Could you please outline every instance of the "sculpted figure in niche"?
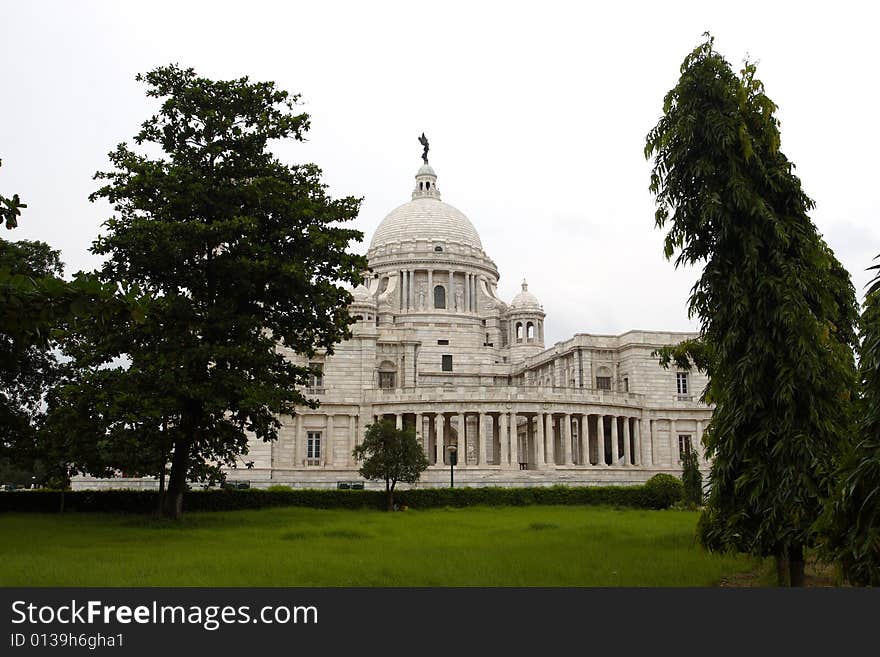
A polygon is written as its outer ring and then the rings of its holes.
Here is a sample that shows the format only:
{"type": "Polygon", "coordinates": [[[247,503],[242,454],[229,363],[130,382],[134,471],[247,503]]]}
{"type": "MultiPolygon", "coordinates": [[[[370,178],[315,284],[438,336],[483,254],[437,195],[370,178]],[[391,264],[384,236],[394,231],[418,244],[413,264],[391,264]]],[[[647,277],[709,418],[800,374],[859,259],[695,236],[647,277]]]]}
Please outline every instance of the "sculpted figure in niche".
{"type": "Polygon", "coordinates": [[[458,284],[456,287],[454,301],[455,299],[455,311],[463,311],[463,291],[464,293],[463,285],[458,284]]]}
{"type": "Polygon", "coordinates": [[[423,283],[418,286],[418,295],[417,308],[421,311],[425,310],[426,304],[427,285],[423,283]]]}

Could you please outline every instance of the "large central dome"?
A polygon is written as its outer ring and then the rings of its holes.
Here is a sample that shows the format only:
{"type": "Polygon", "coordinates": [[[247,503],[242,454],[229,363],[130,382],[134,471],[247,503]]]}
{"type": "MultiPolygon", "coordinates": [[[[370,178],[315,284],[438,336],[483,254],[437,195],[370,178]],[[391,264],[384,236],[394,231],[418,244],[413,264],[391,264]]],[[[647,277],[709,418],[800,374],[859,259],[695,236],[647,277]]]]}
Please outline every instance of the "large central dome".
{"type": "Polygon", "coordinates": [[[466,216],[454,207],[434,198],[418,198],[402,205],[390,212],[380,224],[373,237],[370,247],[372,249],[394,242],[407,242],[419,240],[459,242],[482,250],[482,246],[478,233],[466,216]]]}
{"type": "Polygon", "coordinates": [[[416,185],[412,195],[412,200],[394,209],[385,217],[376,230],[370,245],[370,251],[394,243],[412,242],[418,240],[459,243],[482,251],[482,246],[478,233],[468,218],[456,208],[441,201],[439,190],[436,185],[436,174],[428,164],[422,166],[416,175],[416,185]]]}

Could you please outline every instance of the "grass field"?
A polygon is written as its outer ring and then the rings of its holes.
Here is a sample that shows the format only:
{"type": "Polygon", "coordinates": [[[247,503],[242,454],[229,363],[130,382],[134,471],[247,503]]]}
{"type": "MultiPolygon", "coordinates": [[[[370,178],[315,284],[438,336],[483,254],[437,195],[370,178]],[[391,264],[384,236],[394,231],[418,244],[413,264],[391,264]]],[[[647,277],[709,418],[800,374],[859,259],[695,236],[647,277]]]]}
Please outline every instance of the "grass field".
{"type": "Polygon", "coordinates": [[[711,586],[756,564],[743,557],[708,555],[693,543],[697,513],[678,511],[613,510],[607,507],[528,507],[445,509],[392,513],[294,508],[190,514],[179,524],[146,517],[77,513],[62,515],[0,514],[0,586],[711,586]]]}

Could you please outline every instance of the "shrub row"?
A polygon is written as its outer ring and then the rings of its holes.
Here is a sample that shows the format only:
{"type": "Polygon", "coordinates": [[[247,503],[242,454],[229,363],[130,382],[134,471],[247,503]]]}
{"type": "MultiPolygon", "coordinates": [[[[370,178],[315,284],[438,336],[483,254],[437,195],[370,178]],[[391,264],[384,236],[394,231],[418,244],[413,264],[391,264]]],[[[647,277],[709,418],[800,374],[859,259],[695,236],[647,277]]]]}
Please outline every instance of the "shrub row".
{"type": "MultiPolygon", "coordinates": [[[[668,484],[659,488],[650,482],[646,486],[571,487],[563,486],[524,488],[441,488],[402,490],[395,493],[395,502],[416,509],[475,506],[578,505],[603,505],[621,507],[652,509],[667,508],[680,499],[670,492],[668,484]]],[[[385,509],[385,492],[376,490],[296,489],[276,490],[196,490],[185,493],[184,509],[188,511],[226,511],[291,506],[331,509],[385,509]]],[[[148,513],[157,507],[157,493],[153,491],[106,490],[65,492],[65,510],[100,512],[148,513]]],[[[57,512],[60,506],[60,491],[23,491],[0,493],[0,512],[57,512]]]]}

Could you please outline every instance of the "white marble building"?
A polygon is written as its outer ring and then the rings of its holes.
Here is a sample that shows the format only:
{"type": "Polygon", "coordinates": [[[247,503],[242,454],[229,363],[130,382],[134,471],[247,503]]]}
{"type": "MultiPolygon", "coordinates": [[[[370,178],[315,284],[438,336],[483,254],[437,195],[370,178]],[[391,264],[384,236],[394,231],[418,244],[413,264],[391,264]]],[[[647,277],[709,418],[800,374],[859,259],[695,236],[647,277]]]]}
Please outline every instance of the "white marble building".
{"type": "Polygon", "coordinates": [[[314,378],[306,394],[320,400],[320,407],[283,418],[278,441],[269,444],[254,440],[239,467],[229,470],[229,479],[248,479],[252,486],[335,487],[338,482],[359,479],[352,452],[367,425],[383,417],[414,428],[431,465],[418,486],[449,486],[448,447],[457,447],[456,485],[626,484],[643,482],[657,472],[680,473],[680,453],[696,447],[712,410],[697,399],[706,382],[702,374],[661,369],[651,351],[693,336],[689,333],[632,331],[619,335],[579,334],[549,347],[544,344],[545,312],[524,280],[521,291],[509,303],[495,296],[500,273],[483,247],[475,227],[462,212],[442,201],[435,171],[426,163],[417,172],[411,200],[391,211],[377,228],[367,253],[371,270],[366,284],[355,289],[351,312],[357,319],[351,339],[337,346],[334,353],[308,362],[322,373],[314,378]]]}

